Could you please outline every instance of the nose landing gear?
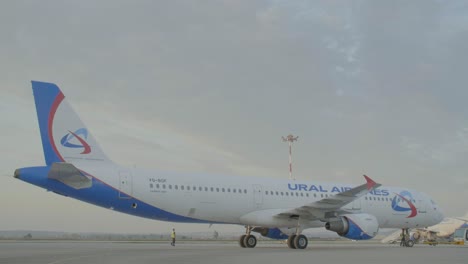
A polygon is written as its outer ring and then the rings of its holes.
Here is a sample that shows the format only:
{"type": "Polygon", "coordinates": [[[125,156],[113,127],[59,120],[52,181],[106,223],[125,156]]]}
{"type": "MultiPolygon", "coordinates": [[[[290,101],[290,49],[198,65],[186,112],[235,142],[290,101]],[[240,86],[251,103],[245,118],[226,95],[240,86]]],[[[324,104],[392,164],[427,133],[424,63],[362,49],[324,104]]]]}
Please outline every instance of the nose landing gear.
{"type": "Polygon", "coordinates": [[[403,228],[402,230],[400,246],[403,247],[413,247],[414,245],[414,241],[410,238],[409,229],[410,228],[403,228]]]}

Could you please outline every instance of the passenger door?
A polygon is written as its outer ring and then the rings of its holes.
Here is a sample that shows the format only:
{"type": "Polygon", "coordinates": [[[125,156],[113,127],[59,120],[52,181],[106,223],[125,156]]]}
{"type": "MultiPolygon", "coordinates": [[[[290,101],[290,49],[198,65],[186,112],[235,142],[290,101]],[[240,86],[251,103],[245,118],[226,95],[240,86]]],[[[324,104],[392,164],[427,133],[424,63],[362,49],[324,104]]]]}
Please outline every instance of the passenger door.
{"type": "Polygon", "coordinates": [[[262,185],[258,184],[254,184],[253,187],[253,192],[255,208],[261,208],[263,203],[263,196],[262,185]]]}

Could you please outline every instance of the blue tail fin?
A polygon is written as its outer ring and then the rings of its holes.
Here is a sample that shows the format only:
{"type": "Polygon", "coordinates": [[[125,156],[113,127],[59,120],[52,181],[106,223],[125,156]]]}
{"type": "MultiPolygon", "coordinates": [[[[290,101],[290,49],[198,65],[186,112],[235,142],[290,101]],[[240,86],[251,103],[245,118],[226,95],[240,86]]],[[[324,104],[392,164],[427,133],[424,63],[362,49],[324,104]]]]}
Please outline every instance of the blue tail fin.
{"type": "Polygon", "coordinates": [[[56,84],[51,83],[32,81],[32,86],[36,107],[41,137],[46,164],[50,165],[55,162],[67,162],[71,163],[84,162],[110,162],[86,127],[67,102],[64,95],[56,84]]]}

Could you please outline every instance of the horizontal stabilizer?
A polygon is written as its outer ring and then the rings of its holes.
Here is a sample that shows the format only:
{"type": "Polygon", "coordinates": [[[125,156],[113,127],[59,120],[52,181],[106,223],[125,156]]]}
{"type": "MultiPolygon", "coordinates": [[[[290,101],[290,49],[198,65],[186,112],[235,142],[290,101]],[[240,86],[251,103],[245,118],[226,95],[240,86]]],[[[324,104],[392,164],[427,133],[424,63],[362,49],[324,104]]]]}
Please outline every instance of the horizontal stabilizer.
{"type": "Polygon", "coordinates": [[[75,189],[81,189],[88,188],[92,186],[92,182],[90,178],[84,175],[72,164],[68,163],[63,163],[59,162],[57,163],[53,163],[49,172],[48,177],[49,179],[53,179],[61,182],[75,189]]]}

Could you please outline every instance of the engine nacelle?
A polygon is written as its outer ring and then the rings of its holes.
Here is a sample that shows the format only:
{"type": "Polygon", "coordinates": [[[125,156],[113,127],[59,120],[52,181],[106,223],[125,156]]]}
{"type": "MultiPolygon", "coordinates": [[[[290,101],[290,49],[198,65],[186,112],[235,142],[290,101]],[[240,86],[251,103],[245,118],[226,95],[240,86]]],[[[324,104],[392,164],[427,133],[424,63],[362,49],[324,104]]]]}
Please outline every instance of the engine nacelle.
{"type": "Polygon", "coordinates": [[[257,227],[254,227],[252,231],[260,233],[262,236],[267,237],[273,239],[287,239],[288,237],[288,235],[284,234],[280,229],[276,228],[257,227]]]}
{"type": "Polygon", "coordinates": [[[341,216],[334,220],[330,221],[325,224],[326,229],[335,232],[339,235],[350,239],[359,240],[365,240],[370,239],[376,236],[378,232],[379,228],[378,222],[375,216],[368,214],[348,214],[341,216]]]}

